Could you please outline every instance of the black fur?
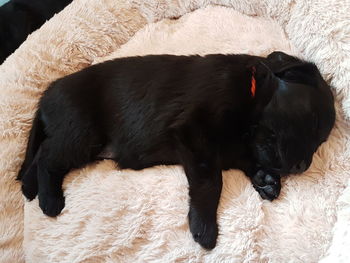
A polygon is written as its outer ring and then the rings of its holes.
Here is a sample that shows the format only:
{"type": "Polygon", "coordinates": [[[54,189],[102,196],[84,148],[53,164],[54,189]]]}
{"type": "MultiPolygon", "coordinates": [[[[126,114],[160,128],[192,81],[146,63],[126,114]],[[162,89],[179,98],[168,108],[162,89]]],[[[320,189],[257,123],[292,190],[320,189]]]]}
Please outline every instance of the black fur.
{"type": "Polygon", "coordinates": [[[24,42],[28,35],[37,29],[55,14],[61,10],[73,0],[12,0],[0,7],[0,64],[24,42]]]}
{"type": "Polygon", "coordinates": [[[57,216],[65,206],[62,184],[65,175],[72,169],[78,168],[99,159],[108,158],[115,160],[121,168],[141,169],[160,164],[181,164],[188,178],[190,199],[189,222],[194,239],[209,250],[215,246],[218,233],[216,214],[222,186],[222,170],[234,168],[243,170],[250,179],[262,198],[272,200],[278,197],[281,188],[280,175],[303,172],[309,167],[313,154],[321,143],[326,140],[334,124],[335,116],[333,97],[329,87],[322,78],[316,66],[280,52],[274,52],[266,58],[244,55],[175,56],[166,55],[122,58],[92,66],[54,82],[42,96],[29,139],[26,157],[19,174],[24,195],[31,201],[38,193],[40,207],[46,215],[57,216]],[[257,89],[254,97],[251,91],[252,76],[256,79],[257,89]]]}

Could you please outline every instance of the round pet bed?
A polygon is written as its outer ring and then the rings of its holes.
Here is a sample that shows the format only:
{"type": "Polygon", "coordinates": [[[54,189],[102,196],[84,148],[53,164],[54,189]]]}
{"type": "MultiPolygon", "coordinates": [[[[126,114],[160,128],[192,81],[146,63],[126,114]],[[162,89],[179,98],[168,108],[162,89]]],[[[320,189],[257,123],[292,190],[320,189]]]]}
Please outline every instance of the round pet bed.
{"type": "Polygon", "coordinates": [[[350,115],[350,55],[349,40],[350,30],[349,3],[345,1],[269,1],[151,1],[75,0],[72,4],[30,36],[23,45],[0,66],[0,138],[1,200],[0,223],[0,262],[225,262],[348,262],[350,241],[350,161],[350,127],[348,119],[350,115]],[[112,161],[103,161],[70,173],[65,182],[66,207],[58,218],[44,217],[36,201],[26,202],[20,192],[20,184],[14,180],[24,156],[26,141],[38,99],[51,81],[92,64],[116,57],[151,54],[247,53],[257,55],[266,55],[274,50],[281,50],[315,62],[336,94],[337,122],[328,141],[315,154],[311,168],[302,175],[284,178],[280,198],[272,202],[262,200],[242,173],[234,170],[224,173],[224,186],[218,213],[220,232],[216,249],[207,252],[193,241],[187,225],[188,198],[186,178],[180,166],[161,166],[138,171],[118,170],[112,161]]]}

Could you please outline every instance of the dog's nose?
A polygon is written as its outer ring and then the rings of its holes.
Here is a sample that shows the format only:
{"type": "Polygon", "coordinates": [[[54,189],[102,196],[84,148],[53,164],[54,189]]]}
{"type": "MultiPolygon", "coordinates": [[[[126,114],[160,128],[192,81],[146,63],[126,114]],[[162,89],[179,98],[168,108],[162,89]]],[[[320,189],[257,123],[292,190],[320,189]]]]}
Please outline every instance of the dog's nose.
{"type": "Polygon", "coordinates": [[[306,170],[306,166],[307,166],[305,161],[304,160],[299,163],[293,166],[291,170],[291,173],[300,173],[305,171],[306,170]]]}

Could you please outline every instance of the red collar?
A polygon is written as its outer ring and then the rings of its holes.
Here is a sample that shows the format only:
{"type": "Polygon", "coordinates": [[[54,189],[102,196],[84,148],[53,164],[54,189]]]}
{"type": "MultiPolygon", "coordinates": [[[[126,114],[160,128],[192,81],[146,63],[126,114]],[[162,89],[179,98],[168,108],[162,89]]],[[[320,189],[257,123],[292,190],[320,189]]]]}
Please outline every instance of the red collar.
{"type": "Polygon", "coordinates": [[[250,91],[251,89],[251,95],[254,99],[256,91],[256,81],[255,77],[256,69],[253,65],[252,70],[251,85],[250,91]]]}

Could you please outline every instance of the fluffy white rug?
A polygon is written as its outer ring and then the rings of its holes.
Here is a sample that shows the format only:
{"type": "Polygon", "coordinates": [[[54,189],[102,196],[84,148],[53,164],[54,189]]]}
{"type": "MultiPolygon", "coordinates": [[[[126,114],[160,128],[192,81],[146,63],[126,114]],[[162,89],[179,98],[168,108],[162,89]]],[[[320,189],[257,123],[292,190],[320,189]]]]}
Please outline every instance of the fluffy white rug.
{"type": "MultiPolygon", "coordinates": [[[[138,172],[116,170],[113,162],[105,161],[71,173],[65,182],[66,196],[66,208],[56,220],[42,216],[36,200],[25,205],[24,238],[23,246],[27,262],[319,262],[347,262],[349,258],[350,208],[349,164],[350,125],[342,118],[338,107],[338,119],[329,141],[321,147],[315,156],[312,167],[302,175],[284,179],[281,197],[272,203],[261,200],[244,175],[236,170],[224,173],[224,187],[219,209],[220,234],[217,247],[211,252],[204,251],[192,239],[187,226],[187,183],[181,167],[157,167],[138,172]]],[[[349,55],[345,54],[348,23],[342,11],[332,19],[336,9],[324,1],[315,6],[302,1],[259,1],[216,1],[234,7],[242,12],[263,16],[272,16],[287,32],[290,42],[276,23],[259,18],[246,17],[228,8],[212,7],[196,11],[177,20],[167,20],[147,26],[122,47],[117,49],[146,23],[166,17],[176,17],[197,7],[205,6],[208,1],[160,1],[152,2],[104,0],[102,8],[98,0],[78,0],[30,37],[23,46],[0,67],[0,122],[1,144],[0,161],[1,176],[0,247],[0,262],[20,262],[24,260],[21,250],[22,240],[22,198],[14,179],[23,157],[26,137],[37,100],[49,82],[56,78],[105,59],[100,57],[110,54],[108,58],[132,55],[168,53],[176,54],[207,53],[246,53],[264,55],[276,49],[300,55],[315,61],[338,91],[338,101],[342,101],[345,110],[349,92],[349,55]],[[333,34],[315,32],[318,26],[333,34]],[[326,10],[323,17],[318,15],[320,10],[326,10]]],[[[339,1],[334,6],[348,3],[339,1]]]]}

